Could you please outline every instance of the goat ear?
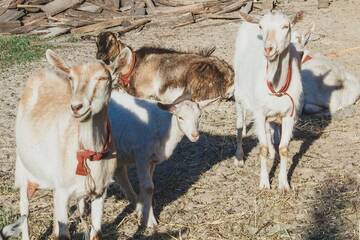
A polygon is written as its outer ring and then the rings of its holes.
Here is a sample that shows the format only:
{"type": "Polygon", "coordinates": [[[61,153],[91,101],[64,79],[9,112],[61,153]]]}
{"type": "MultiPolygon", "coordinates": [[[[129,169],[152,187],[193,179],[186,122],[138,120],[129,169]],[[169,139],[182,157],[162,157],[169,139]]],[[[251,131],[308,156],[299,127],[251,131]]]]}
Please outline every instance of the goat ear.
{"type": "Polygon", "coordinates": [[[214,99],[211,99],[199,102],[198,103],[199,108],[202,109],[206,107],[212,103],[220,99],[220,97],[218,97],[214,99]]]}
{"type": "Polygon", "coordinates": [[[254,16],[252,16],[243,12],[239,11],[239,16],[240,14],[241,19],[247,22],[257,24],[259,23],[260,19],[254,16]]]}
{"type": "Polygon", "coordinates": [[[26,216],[21,216],[15,223],[5,226],[1,231],[2,235],[6,237],[7,238],[17,235],[21,231],[21,227],[26,218],[26,216]]]}
{"type": "Polygon", "coordinates": [[[114,74],[120,71],[131,63],[133,55],[133,54],[132,50],[128,47],[124,45],[124,47],[120,52],[120,53],[113,63],[110,68],[111,68],[112,71],[110,71],[114,74]]]}
{"type": "Polygon", "coordinates": [[[168,111],[174,114],[176,111],[176,106],[173,104],[168,104],[160,103],[161,102],[157,103],[158,107],[162,109],[163,110],[168,111]]]}
{"type": "Polygon", "coordinates": [[[70,70],[66,63],[53,51],[49,49],[47,49],[46,54],[47,61],[54,67],[58,70],[67,74],[71,73],[70,72],[70,70]]]}
{"type": "Polygon", "coordinates": [[[298,11],[300,12],[297,12],[291,22],[292,25],[295,25],[302,20],[304,16],[304,12],[302,11],[298,11]]]}

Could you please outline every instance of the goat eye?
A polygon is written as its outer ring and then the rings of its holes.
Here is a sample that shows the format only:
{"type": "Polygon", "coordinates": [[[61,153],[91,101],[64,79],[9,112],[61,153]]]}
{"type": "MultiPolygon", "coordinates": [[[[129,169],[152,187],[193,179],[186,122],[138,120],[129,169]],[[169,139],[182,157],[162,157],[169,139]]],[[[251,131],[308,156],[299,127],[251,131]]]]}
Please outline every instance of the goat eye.
{"type": "Polygon", "coordinates": [[[179,120],[185,120],[180,116],[178,116],[179,120]]]}
{"type": "Polygon", "coordinates": [[[262,30],[262,26],[260,25],[259,24],[259,29],[262,30]]]}
{"type": "Polygon", "coordinates": [[[289,25],[285,25],[281,28],[284,29],[288,29],[289,27],[289,25]]]}

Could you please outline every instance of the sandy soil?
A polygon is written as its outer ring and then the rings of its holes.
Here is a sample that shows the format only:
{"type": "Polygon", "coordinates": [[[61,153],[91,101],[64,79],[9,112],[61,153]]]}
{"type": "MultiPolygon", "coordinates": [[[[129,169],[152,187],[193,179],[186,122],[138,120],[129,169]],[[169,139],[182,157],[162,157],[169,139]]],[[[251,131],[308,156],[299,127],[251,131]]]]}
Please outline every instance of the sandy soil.
{"type": "MultiPolygon", "coordinates": [[[[360,105],[355,105],[343,110],[331,118],[305,117],[298,122],[290,149],[293,160],[290,164],[289,176],[291,180],[292,191],[286,194],[279,193],[277,189],[277,161],[272,168],[272,191],[258,191],[260,166],[257,160],[257,142],[252,129],[244,142],[247,159],[244,168],[235,168],[232,160],[235,150],[235,114],[233,101],[219,103],[210,107],[203,114],[201,124],[202,137],[195,145],[184,139],[179,146],[171,159],[157,168],[155,174],[155,192],[154,207],[160,225],[154,230],[145,230],[140,228],[132,207],[124,198],[117,184],[111,185],[105,207],[103,232],[105,239],[320,239],[359,239],[360,223],[360,161],[360,105]]],[[[19,94],[26,79],[31,73],[47,65],[44,57],[41,61],[19,66],[14,66],[0,73],[0,184],[0,217],[5,218],[18,214],[18,191],[13,187],[15,154],[14,122],[19,94]]],[[[348,48],[360,46],[360,0],[335,0],[329,9],[317,10],[315,0],[307,1],[291,1],[289,5],[279,6],[291,15],[300,10],[304,10],[306,15],[299,28],[305,28],[315,21],[317,30],[313,40],[308,47],[315,52],[328,53],[348,48]]],[[[176,29],[147,27],[138,32],[133,32],[124,36],[123,40],[135,48],[144,45],[156,45],[186,50],[197,50],[204,47],[216,46],[216,55],[232,63],[236,33],[239,22],[212,20],[201,23],[176,29]]],[[[31,233],[35,239],[48,239],[51,233],[52,213],[52,199],[50,191],[39,191],[31,201],[31,233]]],[[[65,37],[53,42],[60,54],[71,62],[86,61],[95,57],[95,43],[83,41],[70,44],[65,37]]],[[[336,60],[360,77],[360,52],[356,50],[340,56],[336,60]]],[[[70,209],[71,230],[75,239],[82,239],[81,230],[76,209],[73,205],[70,209]]],[[[130,173],[133,183],[137,182],[133,169],[130,173]]]]}

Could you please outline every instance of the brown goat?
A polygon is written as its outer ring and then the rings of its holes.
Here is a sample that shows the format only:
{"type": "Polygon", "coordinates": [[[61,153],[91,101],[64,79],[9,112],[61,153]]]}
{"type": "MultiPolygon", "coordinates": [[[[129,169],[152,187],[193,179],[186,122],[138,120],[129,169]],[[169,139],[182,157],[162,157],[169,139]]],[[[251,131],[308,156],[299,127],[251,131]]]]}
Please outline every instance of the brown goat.
{"type": "Polygon", "coordinates": [[[232,96],[234,87],[234,72],[230,65],[216,57],[210,56],[215,49],[205,50],[198,54],[194,53],[181,52],[170,49],[159,48],[155,47],[143,47],[134,51],[119,40],[113,32],[104,32],[99,34],[97,41],[97,58],[102,60],[108,64],[115,64],[117,71],[119,83],[127,92],[137,97],[148,98],[155,98],[161,101],[170,103],[175,99],[185,93],[190,93],[193,101],[203,101],[216,98],[228,98],[232,96]]]}

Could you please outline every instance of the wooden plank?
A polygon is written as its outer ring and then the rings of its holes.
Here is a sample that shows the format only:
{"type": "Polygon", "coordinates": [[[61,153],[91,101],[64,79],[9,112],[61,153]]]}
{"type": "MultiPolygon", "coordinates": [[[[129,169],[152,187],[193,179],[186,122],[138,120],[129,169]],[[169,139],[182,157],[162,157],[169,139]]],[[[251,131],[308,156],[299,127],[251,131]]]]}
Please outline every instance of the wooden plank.
{"type": "Polygon", "coordinates": [[[19,21],[8,21],[6,22],[0,22],[0,31],[1,33],[8,32],[13,29],[21,26],[21,22],[19,21]]]}
{"type": "Polygon", "coordinates": [[[2,7],[0,7],[0,16],[7,11],[7,9],[2,7]]]}
{"type": "Polygon", "coordinates": [[[95,13],[100,13],[102,12],[102,8],[94,4],[86,2],[85,2],[77,8],[76,9],[76,10],[88,12],[95,13]]]}
{"type": "Polygon", "coordinates": [[[239,0],[241,1],[237,1],[234,3],[224,7],[221,11],[215,13],[218,14],[222,14],[232,12],[237,10],[241,8],[248,0],[239,0]]]}
{"type": "Polygon", "coordinates": [[[71,33],[78,34],[88,33],[90,32],[97,31],[121,25],[124,21],[130,18],[131,17],[123,17],[121,18],[113,19],[101,22],[94,24],[88,25],[83,27],[77,28],[71,30],[71,33]]]}
{"type": "Polygon", "coordinates": [[[153,10],[153,14],[160,15],[176,14],[180,14],[184,13],[191,12],[195,14],[198,14],[205,11],[209,6],[208,4],[200,3],[196,4],[193,4],[184,6],[176,7],[157,7],[153,10]]]}
{"type": "Polygon", "coordinates": [[[25,14],[25,12],[21,10],[21,11],[9,9],[7,11],[0,16],[0,22],[12,21],[17,20],[24,16],[25,14]]]}
{"type": "Polygon", "coordinates": [[[42,9],[48,16],[53,16],[77,5],[82,3],[84,1],[82,0],[55,0],[43,6],[42,9]]]}

